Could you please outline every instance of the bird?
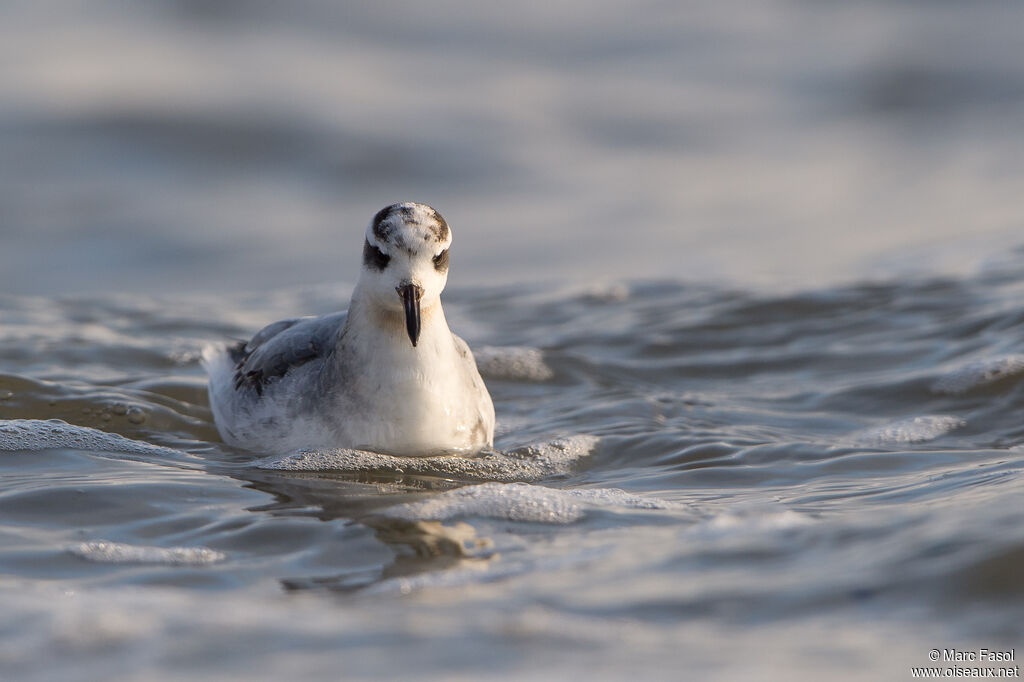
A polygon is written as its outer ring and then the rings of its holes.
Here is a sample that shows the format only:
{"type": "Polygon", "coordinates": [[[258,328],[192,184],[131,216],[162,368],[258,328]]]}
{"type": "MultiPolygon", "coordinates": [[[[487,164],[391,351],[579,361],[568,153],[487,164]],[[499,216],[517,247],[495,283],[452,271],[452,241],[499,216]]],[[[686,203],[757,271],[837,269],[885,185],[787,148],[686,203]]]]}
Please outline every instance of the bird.
{"type": "Polygon", "coordinates": [[[493,404],[468,344],[450,330],[439,298],[447,282],[452,231],[444,217],[427,204],[406,202],[389,205],[377,212],[367,226],[362,251],[362,267],[347,311],[278,321],[263,328],[247,341],[206,345],[201,358],[208,375],[208,393],[215,424],[225,444],[248,450],[267,453],[348,448],[399,456],[428,456],[475,453],[493,446],[495,415],[493,404]]]}

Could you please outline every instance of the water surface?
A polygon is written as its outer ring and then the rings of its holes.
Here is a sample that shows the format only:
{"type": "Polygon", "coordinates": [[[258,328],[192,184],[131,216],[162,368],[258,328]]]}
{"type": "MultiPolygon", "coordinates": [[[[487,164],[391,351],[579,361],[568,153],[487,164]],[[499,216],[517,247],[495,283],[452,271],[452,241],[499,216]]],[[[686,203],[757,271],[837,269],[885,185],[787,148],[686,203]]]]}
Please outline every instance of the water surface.
{"type": "Polygon", "coordinates": [[[452,290],[446,304],[452,324],[476,347],[497,408],[502,462],[406,467],[328,457],[258,459],[220,444],[211,423],[196,351],[206,341],[244,334],[286,312],[320,312],[345,306],[348,287],[283,292],[273,299],[117,297],[3,300],[2,416],[9,421],[1,428],[0,557],[6,618],[2,661],[17,678],[288,676],[535,678],[585,673],[596,678],[676,678],[682,669],[712,680],[744,675],[900,679],[934,647],[1019,645],[1023,589],[1020,566],[1024,545],[1022,493],[1024,271],[1015,259],[966,279],[935,278],[767,295],[732,289],[652,282],[611,286],[452,290]]]}
{"type": "Polygon", "coordinates": [[[485,5],[447,1],[355,5],[303,0],[285,4],[165,0],[13,2],[0,9],[0,679],[36,681],[115,679],[907,679],[933,648],[1024,647],[1022,456],[1024,452],[1024,231],[1024,73],[1021,2],[556,2],[485,5]],[[344,309],[358,270],[362,227],[382,205],[410,199],[437,206],[455,232],[446,316],[473,348],[497,406],[499,456],[427,461],[280,453],[265,461],[222,445],[212,425],[197,353],[204,343],[246,337],[274,319],[344,309]]]}

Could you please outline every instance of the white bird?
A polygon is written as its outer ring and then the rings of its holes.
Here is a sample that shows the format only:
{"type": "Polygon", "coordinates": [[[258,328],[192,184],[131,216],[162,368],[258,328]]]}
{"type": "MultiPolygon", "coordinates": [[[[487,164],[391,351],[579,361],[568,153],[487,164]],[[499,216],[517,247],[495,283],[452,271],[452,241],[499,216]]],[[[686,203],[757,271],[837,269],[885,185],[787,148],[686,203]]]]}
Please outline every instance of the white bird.
{"type": "Polygon", "coordinates": [[[362,269],[347,312],[284,320],[268,325],[246,343],[205,347],[202,360],[209,376],[209,397],[217,429],[226,443],[249,450],[274,453],[302,449],[352,448],[405,456],[469,453],[493,446],[494,408],[468,345],[450,331],[439,299],[447,280],[451,229],[437,211],[421,203],[400,203],[379,210],[366,229],[362,269]]]}

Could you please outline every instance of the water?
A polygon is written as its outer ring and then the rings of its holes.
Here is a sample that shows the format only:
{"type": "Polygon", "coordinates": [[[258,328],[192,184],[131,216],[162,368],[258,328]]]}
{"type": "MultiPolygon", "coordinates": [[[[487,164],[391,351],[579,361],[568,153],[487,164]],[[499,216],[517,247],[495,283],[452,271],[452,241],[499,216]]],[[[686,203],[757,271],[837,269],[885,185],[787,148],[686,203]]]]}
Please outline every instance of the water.
{"type": "Polygon", "coordinates": [[[1020,232],[1024,90],[1019,3],[592,3],[558,2],[504,9],[448,3],[347,7],[311,0],[289,3],[95,2],[8,3],[0,13],[0,596],[0,678],[5,680],[186,679],[908,679],[932,649],[1016,648],[1019,665],[1024,617],[1024,423],[1024,238],[1020,232]],[[499,453],[484,458],[403,460],[346,453],[279,453],[262,459],[222,445],[212,424],[198,357],[203,343],[247,335],[281,317],[344,309],[357,271],[361,228],[377,209],[394,200],[423,200],[441,209],[455,232],[446,314],[471,345],[496,403],[499,453]]]}
{"type": "Polygon", "coordinates": [[[412,467],[325,455],[256,459],[220,444],[211,425],[196,349],[206,340],[241,334],[291,308],[320,312],[344,306],[348,289],[281,292],[270,302],[215,296],[171,301],[149,297],[4,298],[2,354],[22,370],[0,376],[4,418],[64,421],[9,422],[0,431],[0,504],[5,642],[1,660],[14,679],[278,677],[510,677],[542,678],[585,671],[602,680],[633,674],[669,679],[684,668],[718,680],[744,673],[899,679],[933,647],[1019,645],[1024,547],[1022,485],[1024,363],[1018,333],[1024,323],[1024,268],[1012,259],[971,278],[878,283],[781,295],[670,283],[624,283],[612,288],[499,288],[451,291],[448,315],[478,348],[499,416],[498,448],[509,454],[482,461],[425,459],[412,467]],[[124,440],[70,428],[64,422],[123,436],[124,440]]]}
{"type": "Polygon", "coordinates": [[[0,290],[10,293],[267,289],[355,279],[359,257],[350,240],[379,208],[395,201],[420,200],[438,208],[455,229],[454,283],[515,282],[562,276],[576,280],[664,277],[689,281],[806,286],[937,267],[962,274],[967,264],[1018,239],[1022,212],[1024,64],[1018,57],[1021,7],[1011,0],[971,7],[931,2],[599,2],[564,0],[490,9],[453,0],[358,6],[309,0],[278,4],[197,3],[189,0],[95,1],[5,2],[0,30],[0,215],[5,247],[0,253],[0,290]]]}

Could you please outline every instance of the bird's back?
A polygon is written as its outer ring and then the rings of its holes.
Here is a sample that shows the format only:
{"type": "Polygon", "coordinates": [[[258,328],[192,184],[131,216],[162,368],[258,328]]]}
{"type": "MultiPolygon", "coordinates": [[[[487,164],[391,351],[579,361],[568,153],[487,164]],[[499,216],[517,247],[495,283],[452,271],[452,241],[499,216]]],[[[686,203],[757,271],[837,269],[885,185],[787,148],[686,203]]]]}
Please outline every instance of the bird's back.
{"type": "Polygon", "coordinates": [[[347,312],[321,316],[297,318],[275,322],[256,333],[250,341],[229,346],[209,346],[203,350],[203,363],[209,376],[209,399],[216,423],[223,439],[230,444],[249,449],[265,451],[303,447],[328,436],[317,434],[314,416],[321,398],[316,389],[321,385],[317,379],[345,324],[347,312]]]}

